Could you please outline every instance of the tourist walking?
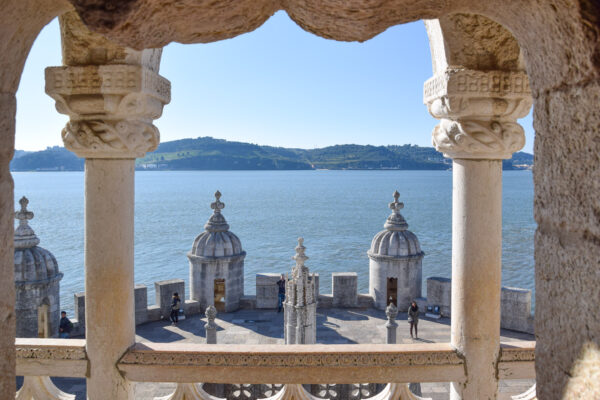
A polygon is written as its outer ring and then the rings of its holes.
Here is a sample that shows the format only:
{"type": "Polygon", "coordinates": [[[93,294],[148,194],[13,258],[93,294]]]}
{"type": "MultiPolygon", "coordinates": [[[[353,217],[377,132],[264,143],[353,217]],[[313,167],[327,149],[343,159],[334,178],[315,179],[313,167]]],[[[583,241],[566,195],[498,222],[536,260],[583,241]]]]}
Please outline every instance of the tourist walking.
{"type": "Polygon", "coordinates": [[[285,289],[286,283],[284,274],[281,274],[280,280],[277,282],[278,290],[278,298],[277,313],[281,312],[283,305],[284,300],[285,302],[285,289]]]}
{"type": "Polygon", "coordinates": [[[413,337],[413,326],[414,328],[414,338],[418,338],[418,327],[419,313],[419,309],[417,303],[414,301],[412,301],[411,304],[408,309],[408,321],[410,325],[410,334],[412,339],[413,337]]]}
{"type": "Polygon", "coordinates": [[[73,325],[71,321],[67,318],[66,313],[65,311],[61,311],[61,317],[59,327],[59,337],[62,338],[69,338],[71,332],[73,328],[73,325]]]}
{"type": "Polygon", "coordinates": [[[181,304],[181,300],[178,294],[178,292],[175,292],[172,297],[171,310],[170,318],[172,323],[172,325],[177,325],[178,321],[178,318],[181,304]]]}

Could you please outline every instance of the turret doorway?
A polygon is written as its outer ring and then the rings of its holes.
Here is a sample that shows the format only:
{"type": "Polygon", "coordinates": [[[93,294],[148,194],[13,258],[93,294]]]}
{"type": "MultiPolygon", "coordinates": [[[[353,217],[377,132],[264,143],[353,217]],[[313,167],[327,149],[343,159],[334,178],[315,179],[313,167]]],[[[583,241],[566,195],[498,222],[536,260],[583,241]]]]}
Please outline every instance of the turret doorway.
{"type": "Polygon", "coordinates": [[[397,283],[398,279],[396,278],[387,278],[387,287],[386,304],[393,303],[396,307],[397,305],[397,283]]]}
{"type": "Polygon", "coordinates": [[[218,312],[225,312],[225,295],[226,291],[225,284],[225,279],[214,279],[214,306],[218,312]]]}

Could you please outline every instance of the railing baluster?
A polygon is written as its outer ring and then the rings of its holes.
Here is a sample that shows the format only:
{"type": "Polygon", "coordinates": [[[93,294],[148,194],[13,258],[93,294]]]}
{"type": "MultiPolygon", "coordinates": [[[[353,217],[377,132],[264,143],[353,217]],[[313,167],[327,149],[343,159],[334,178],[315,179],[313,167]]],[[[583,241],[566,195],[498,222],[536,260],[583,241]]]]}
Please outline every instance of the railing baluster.
{"type": "Polygon", "coordinates": [[[63,392],[57,388],[48,376],[25,376],[24,378],[23,385],[20,390],[16,393],[16,400],[74,400],[76,396],[63,392]]]}
{"type": "Polygon", "coordinates": [[[160,397],[155,397],[155,400],[224,400],[224,399],[211,395],[202,389],[202,383],[178,383],[175,390],[172,394],[166,396],[160,397]]]}

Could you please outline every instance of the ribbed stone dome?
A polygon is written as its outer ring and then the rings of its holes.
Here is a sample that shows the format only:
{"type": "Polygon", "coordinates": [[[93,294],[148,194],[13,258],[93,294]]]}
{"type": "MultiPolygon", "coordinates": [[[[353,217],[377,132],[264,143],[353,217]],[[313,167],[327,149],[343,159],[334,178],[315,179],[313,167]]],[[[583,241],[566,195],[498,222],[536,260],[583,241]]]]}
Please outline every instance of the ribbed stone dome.
{"type": "Polygon", "coordinates": [[[15,283],[25,283],[42,282],[61,278],[63,274],[59,272],[58,264],[55,257],[50,251],[38,246],[40,241],[33,230],[28,224],[28,220],[32,219],[34,216],[33,212],[27,210],[27,206],[29,202],[26,197],[22,197],[19,202],[21,206],[20,211],[15,212],[15,218],[19,220],[19,225],[15,231],[14,236],[14,261],[15,283]]]}
{"type": "Polygon", "coordinates": [[[214,210],[213,214],[205,225],[205,232],[201,233],[194,241],[190,254],[202,257],[222,257],[235,256],[245,254],[240,239],[233,233],[229,231],[229,226],[220,211],[226,206],[220,200],[221,194],[218,190],[215,194],[216,201],[211,204],[211,208],[214,210]]]}
{"type": "Polygon", "coordinates": [[[404,205],[398,201],[399,193],[395,190],[394,197],[394,202],[389,204],[389,208],[392,209],[392,214],[388,217],[383,227],[386,229],[376,234],[372,241],[371,247],[367,254],[370,256],[410,257],[423,257],[424,253],[422,252],[418,238],[415,234],[407,230],[408,225],[404,218],[400,212],[404,205]]]}

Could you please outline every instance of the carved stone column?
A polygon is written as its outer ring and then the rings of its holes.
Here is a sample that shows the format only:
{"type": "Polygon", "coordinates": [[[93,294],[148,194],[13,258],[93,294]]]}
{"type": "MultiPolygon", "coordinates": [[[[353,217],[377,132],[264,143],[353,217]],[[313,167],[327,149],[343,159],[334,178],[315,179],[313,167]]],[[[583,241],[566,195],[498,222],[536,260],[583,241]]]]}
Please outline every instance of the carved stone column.
{"type": "Polygon", "coordinates": [[[170,82],[157,74],[160,50],[135,51],[112,45],[84,30],[72,17],[61,17],[63,32],[63,46],[82,47],[62,56],[71,66],[46,68],[46,92],[56,100],[57,111],[69,115],[70,119],[61,134],[66,147],[80,157],[85,157],[85,236],[86,348],[90,363],[87,384],[88,399],[133,399],[133,386],[123,378],[116,367],[117,361],[135,341],[134,292],[134,161],[157,148],[159,141],[159,131],[151,122],[161,115],[163,106],[170,101],[170,82]],[[83,59],[75,59],[79,54],[87,54],[83,59]],[[107,64],[94,65],[97,60],[107,64]],[[73,29],[65,33],[65,26],[73,29]]]}
{"type": "Polygon", "coordinates": [[[525,141],[523,128],[515,121],[528,113],[532,101],[525,73],[496,71],[484,72],[456,68],[435,76],[425,83],[424,100],[431,114],[442,121],[433,129],[432,138],[435,148],[453,160],[453,201],[451,343],[466,359],[467,380],[463,383],[452,382],[450,399],[496,399],[498,388],[498,365],[500,325],[501,260],[502,240],[502,159],[507,159],[523,147],[525,141]]]}
{"type": "Polygon", "coordinates": [[[385,311],[387,317],[387,321],[385,325],[387,331],[387,335],[386,344],[397,344],[397,331],[398,325],[395,320],[398,314],[398,310],[391,300],[385,311]]]}

